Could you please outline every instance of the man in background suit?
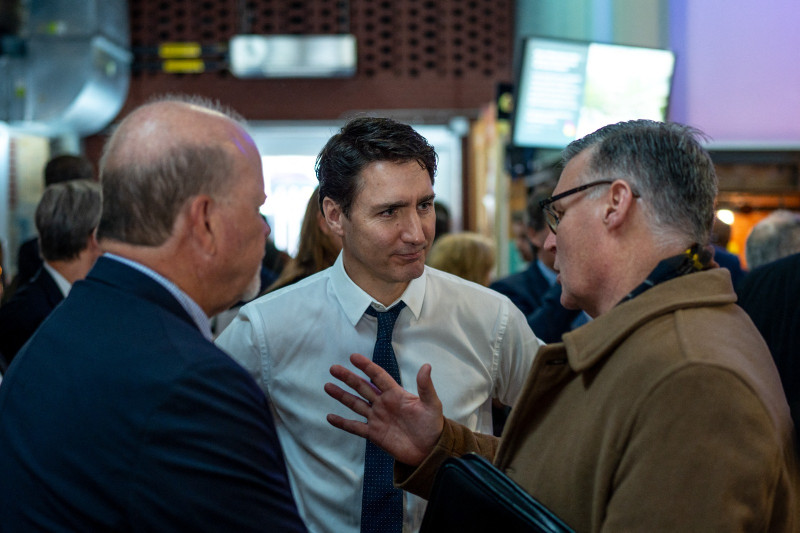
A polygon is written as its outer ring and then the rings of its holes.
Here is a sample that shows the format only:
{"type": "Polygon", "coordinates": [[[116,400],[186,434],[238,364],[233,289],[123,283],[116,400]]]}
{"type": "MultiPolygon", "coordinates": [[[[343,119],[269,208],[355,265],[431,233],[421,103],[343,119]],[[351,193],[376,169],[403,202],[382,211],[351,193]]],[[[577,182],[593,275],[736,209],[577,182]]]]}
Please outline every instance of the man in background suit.
{"type": "Polygon", "coordinates": [[[268,229],[258,211],[265,198],[260,154],[239,121],[213,104],[195,99],[169,99],[148,103],[129,114],[108,141],[101,162],[103,210],[97,234],[104,252],[84,281],[80,281],[21,351],[5,376],[0,391],[0,515],[8,530],[139,531],[305,531],[290,493],[285,467],[265,396],[242,368],[212,344],[208,317],[256,293],[268,229]]]}
{"type": "MultiPolygon", "coordinates": [[[[82,156],[67,154],[63,154],[54,157],[47,162],[44,171],[44,182],[45,188],[55,184],[76,180],[95,180],[94,167],[88,159],[82,156]]],[[[18,287],[24,284],[34,276],[42,265],[38,238],[35,237],[24,242],[20,246],[18,256],[18,270],[12,286],[18,287]]]]}
{"type": "MultiPolygon", "coordinates": [[[[800,253],[796,253],[759,266],[748,273],[737,288],[738,304],[746,311],[765,340],[776,364],[791,412],[795,427],[800,429],[800,304],[800,253]]],[[[800,439],[796,439],[795,444],[800,459],[800,439]]]]}
{"type": "Polygon", "coordinates": [[[537,336],[545,342],[560,342],[562,334],[589,321],[588,316],[576,309],[567,309],[560,304],[561,285],[556,282],[557,274],[554,269],[555,255],[543,247],[549,231],[543,211],[539,205],[540,201],[546,199],[552,191],[552,186],[533,191],[528,199],[525,214],[525,230],[530,247],[533,252],[533,258],[527,269],[496,280],[489,287],[509,297],[512,301],[525,315],[529,325],[537,336]]]}
{"type": "Polygon", "coordinates": [[[101,212],[101,193],[99,184],[84,179],[52,185],[46,189],[37,207],[35,218],[39,245],[44,261],[38,272],[25,284],[17,290],[9,301],[0,308],[0,351],[9,365],[19,350],[56,306],[65,298],[74,282],[85,277],[101,253],[95,235],[101,212]]]}

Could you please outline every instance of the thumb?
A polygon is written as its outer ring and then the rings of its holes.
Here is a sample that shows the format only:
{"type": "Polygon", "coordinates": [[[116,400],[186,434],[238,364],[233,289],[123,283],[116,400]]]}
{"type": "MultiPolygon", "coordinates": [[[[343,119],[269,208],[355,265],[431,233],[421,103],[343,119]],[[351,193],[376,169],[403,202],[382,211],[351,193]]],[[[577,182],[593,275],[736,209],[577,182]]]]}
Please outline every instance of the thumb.
{"type": "Polygon", "coordinates": [[[430,364],[425,364],[420,369],[417,376],[417,390],[420,400],[426,405],[436,405],[440,403],[439,399],[434,387],[431,377],[431,373],[432,369],[430,364]]]}

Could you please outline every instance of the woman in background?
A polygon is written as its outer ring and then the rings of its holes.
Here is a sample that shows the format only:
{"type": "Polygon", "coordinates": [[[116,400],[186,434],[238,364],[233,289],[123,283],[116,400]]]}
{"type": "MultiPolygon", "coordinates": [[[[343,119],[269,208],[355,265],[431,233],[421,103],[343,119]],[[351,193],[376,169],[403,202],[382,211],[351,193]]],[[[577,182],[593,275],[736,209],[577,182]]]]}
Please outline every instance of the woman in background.
{"type": "Polygon", "coordinates": [[[444,235],[435,241],[428,255],[427,264],[432,267],[455,275],[483,286],[488,286],[491,280],[495,262],[495,245],[491,239],[483,235],[472,232],[457,232],[444,235]]]}
{"type": "Polygon", "coordinates": [[[322,214],[319,204],[319,191],[316,187],[308,202],[301,228],[297,254],[287,262],[277,279],[265,290],[264,294],[292,284],[333,265],[342,247],[341,238],[332,232],[322,214]]]}

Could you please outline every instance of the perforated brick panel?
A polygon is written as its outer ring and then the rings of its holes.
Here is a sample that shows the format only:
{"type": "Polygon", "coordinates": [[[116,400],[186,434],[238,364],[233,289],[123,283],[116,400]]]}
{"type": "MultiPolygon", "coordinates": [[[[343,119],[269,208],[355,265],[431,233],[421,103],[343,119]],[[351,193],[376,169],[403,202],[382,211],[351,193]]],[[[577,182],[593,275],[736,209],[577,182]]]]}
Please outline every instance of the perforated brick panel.
{"type": "Polygon", "coordinates": [[[132,43],[136,57],[130,105],[154,92],[177,90],[223,97],[254,119],[334,118],[350,110],[378,108],[431,109],[477,108],[492,100],[497,82],[511,81],[514,0],[130,0],[130,11],[132,43]],[[327,80],[237,80],[224,69],[224,55],[220,50],[234,34],[307,34],[352,33],[357,37],[358,69],[355,78],[327,80]],[[207,60],[206,71],[201,74],[168,74],[158,70],[159,62],[152,52],[159,44],[174,41],[196,41],[205,46],[207,60]],[[267,98],[260,106],[253,101],[253,90],[267,98]],[[268,102],[282,102],[281,106],[270,106],[268,102]]]}

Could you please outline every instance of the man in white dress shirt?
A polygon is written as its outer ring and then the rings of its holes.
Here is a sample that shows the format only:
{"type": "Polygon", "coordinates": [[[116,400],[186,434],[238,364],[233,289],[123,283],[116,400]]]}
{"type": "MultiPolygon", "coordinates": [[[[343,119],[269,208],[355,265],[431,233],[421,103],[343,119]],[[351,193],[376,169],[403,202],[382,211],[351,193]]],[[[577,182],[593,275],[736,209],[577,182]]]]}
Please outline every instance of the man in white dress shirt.
{"type": "MultiPolygon", "coordinates": [[[[238,316],[216,341],[250,372],[270,399],[297,504],[309,530],[342,533],[375,530],[376,524],[362,523],[362,486],[364,478],[365,441],[332,427],[325,419],[330,412],[346,415],[348,410],[327,396],[323,388],[331,365],[345,363],[352,352],[373,355],[378,321],[364,312],[370,307],[379,312],[404,304],[395,323],[391,340],[403,388],[416,393],[416,375],[423,363],[437,361],[437,371],[432,377],[446,413],[474,430],[492,433],[492,398],[513,406],[541,341],[534,336],[521,312],[503,295],[424,265],[433,238],[435,221],[433,184],[437,158],[434,148],[412,128],[389,119],[361,117],[350,122],[328,141],[317,161],[321,208],[331,229],[342,238],[343,249],[334,266],[289,287],[267,295],[243,307],[238,316]]],[[[403,531],[417,531],[424,512],[424,501],[406,493],[404,497],[403,531]]]]}

